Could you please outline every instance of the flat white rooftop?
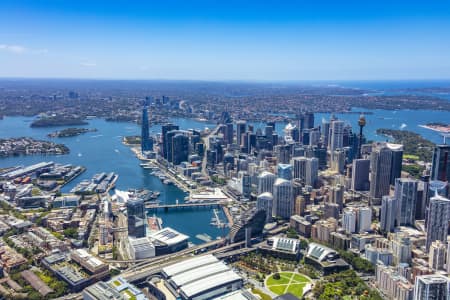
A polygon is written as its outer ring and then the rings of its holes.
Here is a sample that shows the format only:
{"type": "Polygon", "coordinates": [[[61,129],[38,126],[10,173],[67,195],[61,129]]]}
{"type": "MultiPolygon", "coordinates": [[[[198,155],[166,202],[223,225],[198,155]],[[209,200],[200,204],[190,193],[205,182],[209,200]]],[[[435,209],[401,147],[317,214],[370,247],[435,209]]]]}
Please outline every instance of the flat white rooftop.
{"type": "Polygon", "coordinates": [[[181,287],[180,291],[189,298],[200,294],[219,286],[241,280],[243,279],[233,271],[229,269],[229,271],[210,276],[206,278],[196,281],[181,287]]]}
{"type": "Polygon", "coordinates": [[[215,257],[212,255],[204,255],[206,256],[202,256],[190,259],[189,260],[174,264],[163,268],[163,272],[169,277],[175,276],[176,275],[202,266],[207,265],[218,262],[219,260],[215,257]]]}
{"type": "Polygon", "coordinates": [[[205,265],[177,275],[171,278],[172,281],[176,286],[178,288],[185,285],[211,276],[220,273],[228,271],[229,267],[222,262],[219,262],[207,265],[205,265]]]}
{"type": "Polygon", "coordinates": [[[177,244],[186,240],[189,238],[188,236],[178,232],[171,228],[168,227],[153,233],[151,235],[150,233],[150,238],[158,241],[168,245],[172,245],[177,244]]]}

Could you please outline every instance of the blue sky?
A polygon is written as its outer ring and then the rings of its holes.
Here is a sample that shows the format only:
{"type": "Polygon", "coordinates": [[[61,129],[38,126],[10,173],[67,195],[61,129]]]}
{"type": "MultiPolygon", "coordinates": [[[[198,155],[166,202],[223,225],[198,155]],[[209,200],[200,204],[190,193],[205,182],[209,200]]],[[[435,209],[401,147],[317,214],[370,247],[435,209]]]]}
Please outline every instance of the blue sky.
{"type": "Polygon", "coordinates": [[[214,80],[316,80],[450,79],[450,1],[236,1],[232,0],[222,1],[127,1],[1,0],[0,5],[0,77],[104,78],[125,79],[189,79],[214,80]]]}

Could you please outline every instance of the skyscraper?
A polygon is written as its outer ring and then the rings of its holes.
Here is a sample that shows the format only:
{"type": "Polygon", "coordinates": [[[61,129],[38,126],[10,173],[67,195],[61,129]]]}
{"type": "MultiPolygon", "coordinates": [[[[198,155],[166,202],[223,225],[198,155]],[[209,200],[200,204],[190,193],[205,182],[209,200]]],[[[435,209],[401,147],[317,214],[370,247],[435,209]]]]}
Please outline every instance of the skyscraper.
{"type": "Polygon", "coordinates": [[[397,209],[396,223],[400,226],[413,226],[415,219],[415,211],[417,198],[418,182],[417,180],[405,178],[397,178],[395,182],[395,198],[397,201],[398,208],[397,209]]]}
{"type": "Polygon", "coordinates": [[[364,232],[370,230],[371,225],[372,211],[370,207],[359,207],[358,210],[358,215],[357,222],[358,232],[364,232]]]}
{"type": "Polygon", "coordinates": [[[172,138],[172,148],[171,146],[172,152],[171,159],[168,159],[175,165],[179,165],[180,163],[188,160],[189,150],[189,138],[186,134],[180,133],[176,133],[172,138]]]}
{"type": "Polygon", "coordinates": [[[370,168],[370,160],[368,159],[355,159],[354,161],[353,159],[352,174],[352,182],[351,186],[352,190],[357,191],[365,191],[369,190],[370,186],[369,178],[370,168]]]}
{"type": "Polygon", "coordinates": [[[146,220],[145,215],[145,208],[143,199],[137,198],[129,198],[126,205],[127,209],[128,229],[128,235],[137,238],[145,236],[145,224],[146,220]]]}
{"type": "Polygon", "coordinates": [[[148,103],[149,99],[148,97],[144,103],[144,105],[142,111],[142,115],[141,136],[141,152],[152,151],[153,149],[153,142],[151,138],[150,139],[149,128],[148,107],[148,103]]]}
{"type": "Polygon", "coordinates": [[[233,123],[227,123],[225,126],[224,141],[225,139],[226,144],[233,144],[233,136],[234,130],[233,123]]]}
{"type": "Polygon", "coordinates": [[[288,164],[283,164],[279,163],[277,167],[277,174],[279,178],[282,178],[287,180],[291,180],[292,178],[292,165],[288,164]]]}
{"type": "Polygon", "coordinates": [[[356,225],[357,213],[355,209],[351,208],[346,208],[345,210],[344,208],[342,224],[343,228],[347,234],[351,234],[356,232],[356,225]]]}
{"type": "Polygon", "coordinates": [[[242,136],[246,131],[246,122],[244,121],[238,121],[237,124],[236,132],[237,140],[237,145],[239,146],[243,146],[242,136]]]}
{"type": "Polygon", "coordinates": [[[275,216],[280,218],[287,219],[292,215],[294,208],[293,189],[292,184],[290,181],[280,178],[278,178],[275,182],[273,190],[274,201],[273,206],[273,211],[275,216]]]}
{"type": "Polygon", "coordinates": [[[257,196],[257,210],[264,210],[266,213],[266,222],[270,222],[272,218],[273,197],[273,196],[270,192],[266,192],[257,196]]]}
{"type": "Polygon", "coordinates": [[[431,179],[434,180],[446,181],[450,181],[450,145],[436,145],[433,155],[431,175],[431,179]]]}
{"type": "Polygon", "coordinates": [[[319,162],[317,158],[313,157],[309,158],[303,157],[294,157],[293,160],[293,179],[300,179],[301,182],[306,185],[312,186],[314,187],[317,180],[318,174],[319,162]]]}
{"type": "Polygon", "coordinates": [[[414,296],[414,300],[449,300],[449,287],[450,283],[449,278],[442,275],[434,274],[427,275],[417,276],[415,280],[414,296]]]}
{"type": "Polygon", "coordinates": [[[179,126],[171,123],[167,123],[167,124],[162,125],[162,132],[161,136],[162,140],[162,154],[163,156],[167,161],[168,157],[168,152],[169,142],[167,137],[167,133],[173,130],[179,130],[179,126]]]}
{"type": "Polygon", "coordinates": [[[386,232],[393,232],[395,227],[395,222],[397,211],[397,200],[393,197],[387,196],[383,196],[382,199],[382,204],[380,216],[380,225],[381,231],[386,232]]]}
{"type": "Polygon", "coordinates": [[[391,151],[392,159],[391,163],[391,167],[390,184],[394,185],[396,179],[401,177],[402,164],[403,156],[403,146],[401,145],[387,143],[389,144],[387,144],[391,151]]]}
{"type": "Polygon", "coordinates": [[[343,147],[344,127],[344,121],[338,120],[336,120],[331,122],[330,127],[330,133],[329,137],[330,145],[329,149],[333,156],[334,151],[343,147]]]}
{"type": "Polygon", "coordinates": [[[446,244],[438,240],[433,242],[430,246],[429,255],[429,265],[431,269],[435,271],[442,270],[444,269],[444,266],[446,254],[446,244]]]}
{"type": "MultiPolygon", "coordinates": [[[[402,149],[402,145],[384,143],[375,144],[371,154],[371,161],[370,165],[371,169],[370,178],[370,197],[373,204],[377,204],[381,202],[381,197],[385,195],[389,195],[390,184],[393,174],[397,175],[397,170],[393,171],[393,168],[398,169],[398,162],[400,150],[402,149]],[[395,152],[395,159],[393,159],[393,153],[395,152]],[[393,166],[393,162],[396,164],[393,166]]],[[[401,159],[400,161],[400,172],[401,170],[401,159]]]]}
{"type": "Polygon", "coordinates": [[[273,187],[276,179],[275,175],[267,171],[264,171],[258,176],[257,181],[257,191],[258,195],[267,192],[271,192],[269,193],[273,194],[273,187]]]}
{"type": "Polygon", "coordinates": [[[437,240],[444,242],[446,242],[447,238],[447,231],[450,218],[450,200],[439,195],[436,195],[430,199],[429,206],[427,213],[427,224],[426,228],[427,236],[426,247],[427,251],[429,250],[431,243],[437,240]]]}

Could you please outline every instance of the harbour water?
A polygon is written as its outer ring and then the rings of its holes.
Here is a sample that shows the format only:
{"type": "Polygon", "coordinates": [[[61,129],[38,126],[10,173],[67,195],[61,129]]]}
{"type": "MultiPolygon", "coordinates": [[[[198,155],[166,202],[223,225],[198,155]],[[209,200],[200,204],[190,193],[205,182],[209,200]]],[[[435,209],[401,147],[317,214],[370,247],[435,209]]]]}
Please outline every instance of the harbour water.
{"type": "MultiPolygon", "coordinates": [[[[38,139],[47,139],[66,144],[71,150],[70,154],[59,156],[27,156],[0,158],[0,168],[9,166],[33,164],[42,161],[51,161],[85,166],[88,170],[68,185],[64,187],[63,192],[67,192],[83,179],[89,179],[95,174],[101,172],[114,172],[120,175],[116,184],[117,188],[124,190],[131,188],[145,188],[160,191],[160,202],[169,204],[175,203],[177,199],[182,203],[186,194],[174,185],[163,185],[157,176],[150,175],[151,171],[139,166],[139,162],[128,146],[122,144],[122,136],[140,135],[140,127],[132,123],[123,123],[109,122],[99,119],[89,120],[89,125],[79,127],[96,128],[97,132],[90,132],[74,137],[58,138],[50,139],[46,135],[53,131],[62,129],[65,127],[39,128],[33,128],[29,126],[33,118],[27,117],[5,117],[0,123],[0,138],[5,138],[26,136],[38,139]]],[[[449,122],[449,112],[433,111],[421,111],[399,110],[395,111],[373,110],[373,114],[367,115],[367,125],[365,129],[365,134],[369,140],[385,140],[385,137],[377,136],[375,132],[376,128],[384,128],[403,129],[413,131],[436,143],[441,143],[442,139],[438,133],[418,126],[430,122],[449,122]]],[[[196,236],[205,234],[214,239],[227,233],[227,229],[220,229],[209,224],[214,215],[212,209],[190,209],[188,210],[159,211],[157,215],[163,219],[163,226],[168,226],[190,236],[190,241],[196,244],[203,243],[196,236]]],[[[197,129],[212,128],[216,125],[183,118],[175,118],[170,120],[184,129],[192,128],[197,129]]],[[[358,114],[335,114],[340,119],[346,120],[357,129],[358,114]]],[[[316,125],[320,125],[322,118],[329,119],[330,114],[316,114],[316,125]]],[[[159,133],[162,128],[158,125],[150,127],[152,134],[159,133]]],[[[284,123],[276,123],[276,129],[281,135],[285,125],[284,123]]],[[[263,127],[264,123],[255,123],[256,128],[263,127]]],[[[367,110],[355,108],[354,111],[367,111],[367,110]]],[[[220,217],[225,220],[221,210],[220,217]]]]}

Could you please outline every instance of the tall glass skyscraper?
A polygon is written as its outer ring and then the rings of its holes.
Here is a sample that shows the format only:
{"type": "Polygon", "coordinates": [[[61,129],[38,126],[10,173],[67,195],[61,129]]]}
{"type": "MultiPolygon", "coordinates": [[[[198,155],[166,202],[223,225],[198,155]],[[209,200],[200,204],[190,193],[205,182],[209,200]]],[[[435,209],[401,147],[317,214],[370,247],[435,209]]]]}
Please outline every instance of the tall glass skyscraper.
{"type": "Polygon", "coordinates": [[[126,205],[127,209],[128,225],[128,235],[138,238],[141,237],[145,237],[145,224],[146,220],[145,207],[143,199],[137,198],[134,199],[130,198],[126,205]]]}
{"type": "Polygon", "coordinates": [[[151,98],[147,97],[144,103],[143,109],[142,112],[142,118],[141,139],[141,152],[150,151],[154,150],[153,149],[153,143],[150,137],[149,130],[148,105],[149,106],[150,99],[151,98]]]}

